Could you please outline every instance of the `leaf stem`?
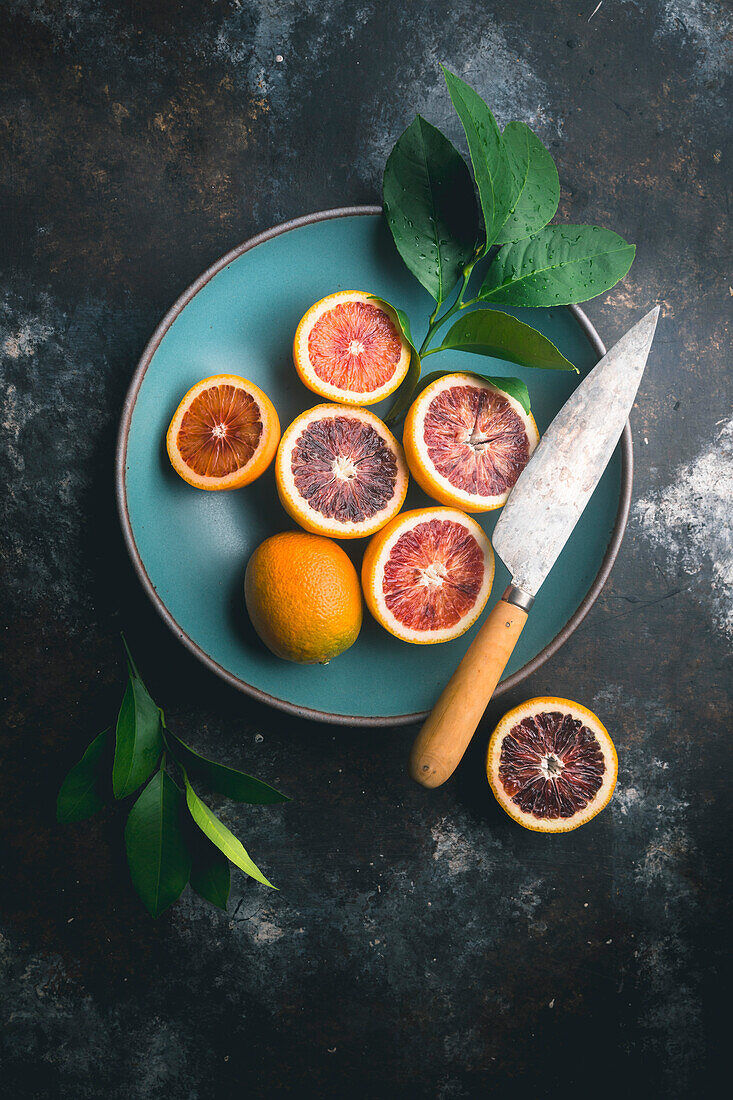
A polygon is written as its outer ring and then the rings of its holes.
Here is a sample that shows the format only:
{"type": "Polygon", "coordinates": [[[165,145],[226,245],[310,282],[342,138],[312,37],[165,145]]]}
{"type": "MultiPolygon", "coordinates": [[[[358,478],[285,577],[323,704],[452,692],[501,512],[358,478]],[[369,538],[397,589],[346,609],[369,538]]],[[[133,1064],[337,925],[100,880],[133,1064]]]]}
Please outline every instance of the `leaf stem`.
{"type": "Polygon", "coordinates": [[[427,353],[426,348],[427,348],[434,330],[432,326],[430,326],[426,335],[418,351],[419,358],[422,359],[427,353]]]}
{"type": "Polygon", "coordinates": [[[420,358],[428,354],[427,349],[435,333],[458,309],[463,308],[463,297],[476,259],[465,267],[463,271],[463,277],[459,293],[454,303],[441,317],[437,316],[443,302],[438,302],[429,319],[428,330],[419,351],[420,358]]]}
{"type": "Polygon", "coordinates": [[[436,332],[453,316],[458,312],[476,304],[480,301],[478,295],[464,302],[464,298],[473,270],[478,263],[488,258],[488,267],[492,263],[499,251],[501,246],[493,245],[488,248],[483,247],[478,249],[472,259],[463,269],[461,285],[457,297],[451,306],[441,316],[437,316],[444,301],[438,301],[429,319],[428,330],[418,352],[420,360],[442,350],[441,346],[430,348],[431,343],[436,332]]]}
{"type": "Polygon", "coordinates": [[[429,319],[429,323],[427,332],[418,352],[419,357],[422,358],[436,330],[443,322],[443,318],[436,320],[436,316],[440,307],[443,302],[439,302],[429,319]]]}

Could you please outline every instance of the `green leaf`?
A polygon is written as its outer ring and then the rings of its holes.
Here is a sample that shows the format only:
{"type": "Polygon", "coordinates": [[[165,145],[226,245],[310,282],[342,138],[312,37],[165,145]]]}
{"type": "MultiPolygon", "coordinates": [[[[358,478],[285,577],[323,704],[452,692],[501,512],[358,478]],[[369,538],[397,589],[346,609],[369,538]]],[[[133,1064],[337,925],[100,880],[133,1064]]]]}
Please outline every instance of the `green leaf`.
{"type": "Polygon", "coordinates": [[[418,116],[397,141],[386,163],[383,184],[384,210],[396,246],[407,267],[437,302],[442,302],[454,287],[464,267],[473,254],[477,232],[477,213],[472,180],[466,163],[451,143],[440,131],[418,116]]]}
{"type": "Polygon", "coordinates": [[[544,307],[583,302],[604,292],[626,275],[634,258],[635,248],[612,231],[598,227],[581,225],[550,225],[528,238],[502,247],[489,269],[479,293],[479,299],[514,306],[544,307]]]}
{"type": "MultiPolygon", "coordinates": [[[[413,350],[415,347],[411,332],[411,327],[408,315],[404,311],[393,306],[391,306],[399,321],[403,334],[413,350]]],[[[384,302],[384,298],[379,300],[384,302]]],[[[390,305],[390,303],[386,303],[385,304],[390,305]]]]}
{"type": "MultiPolygon", "coordinates": [[[[525,412],[531,413],[530,395],[527,386],[521,379],[514,377],[501,377],[491,376],[479,370],[473,370],[463,372],[487,381],[519,402],[525,412]]],[[[450,370],[439,370],[430,373],[421,378],[417,390],[419,392],[438,379],[455,372],[450,370]]]]}
{"type": "Polygon", "coordinates": [[[116,728],[116,744],[113,771],[113,789],[115,798],[120,799],[132,793],[148,778],[155,767],[163,748],[161,729],[160,713],[141,680],[131,671],[119,713],[116,728]]]}
{"type": "Polygon", "coordinates": [[[198,830],[191,827],[192,838],[190,842],[192,861],[190,880],[190,886],[198,895],[226,912],[230,889],[230,870],[228,858],[198,830]]]}
{"type": "Polygon", "coordinates": [[[550,340],[535,329],[509,314],[494,309],[476,309],[462,314],[446,334],[441,344],[435,351],[456,350],[491,356],[527,367],[537,367],[566,370],[575,370],[573,366],[550,340]]]}
{"type": "Polygon", "coordinates": [[[516,400],[522,407],[526,413],[531,413],[531,408],[529,391],[526,385],[521,379],[514,377],[500,377],[485,375],[480,372],[473,371],[473,373],[491,383],[497,388],[516,400]]]}
{"type": "Polygon", "coordinates": [[[79,762],[71,768],[62,785],[57,798],[57,820],[61,823],[69,823],[87,819],[100,810],[105,804],[104,788],[105,780],[108,776],[105,766],[107,762],[107,751],[111,744],[110,729],[99,734],[87,748],[79,762]]]}
{"type": "Polygon", "coordinates": [[[125,829],[125,839],[128,863],[134,887],[152,916],[157,917],[179,897],[189,879],[191,860],[183,829],[182,816],[183,794],[162,767],[149,782],[132,807],[125,829]]]}
{"type": "Polygon", "coordinates": [[[207,838],[233,863],[251,877],[276,890],[254,863],[241,843],[198,796],[191,785],[185,770],[183,771],[186,788],[186,802],[192,818],[207,838]]]}
{"type": "MultiPolygon", "coordinates": [[[[395,313],[399,321],[404,336],[410,346],[411,356],[407,373],[396,393],[391,407],[387,415],[383,419],[387,425],[394,424],[402,417],[409,407],[414,389],[420,377],[421,365],[420,357],[412,337],[410,322],[406,313],[387,302],[385,302],[395,313]]],[[[385,299],[375,299],[384,302],[385,299]]]]}
{"type": "Polygon", "coordinates": [[[496,238],[495,243],[500,244],[525,238],[541,229],[554,217],[559,203],[560,187],[558,173],[552,157],[545,147],[527,125],[521,122],[510,122],[505,128],[502,136],[508,155],[521,161],[528,154],[528,169],[514,206],[506,222],[496,238]]]}
{"type": "Polygon", "coordinates": [[[198,754],[170,731],[166,731],[166,738],[174,759],[199,780],[212,790],[238,801],[253,804],[272,804],[290,801],[289,797],[281,793],[271,786],[245,773],[210,760],[198,754]]]}
{"type": "Polygon", "coordinates": [[[121,637],[127,658],[130,675],[141,680],[140,675],[127,642],[125,635],[121,632],[121,637]]]}
{"type": "Polygon", "coordinates": [[[452,102],[464,128],[481,204],[486,235],[484,252],[493,244],[514,207],[527,175],[529,154],[527,149],[522,153],[521,145],[514,148],[511,156],[507,154],[499,128],[489,107],[473,88],[443,67],[444,74],[452,102]]]}

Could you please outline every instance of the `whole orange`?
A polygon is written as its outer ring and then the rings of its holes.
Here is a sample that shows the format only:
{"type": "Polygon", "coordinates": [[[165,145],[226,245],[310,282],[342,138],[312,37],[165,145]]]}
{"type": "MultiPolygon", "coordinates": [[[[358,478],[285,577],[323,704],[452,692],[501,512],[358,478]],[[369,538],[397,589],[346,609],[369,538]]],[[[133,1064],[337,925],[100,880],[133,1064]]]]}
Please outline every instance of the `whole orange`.
{"type": "Polygon", "coordinates": [[[342,548],[329,538],[301,531],[291,531],[270,536],[255,550],[247,566],[245,578],[245,597],[249,616],[259,637],[276,656],[299,663],[325,663],[346,650],[356,641],[362,624],[362,599],[359,578],[351,561],[342,548]]]}

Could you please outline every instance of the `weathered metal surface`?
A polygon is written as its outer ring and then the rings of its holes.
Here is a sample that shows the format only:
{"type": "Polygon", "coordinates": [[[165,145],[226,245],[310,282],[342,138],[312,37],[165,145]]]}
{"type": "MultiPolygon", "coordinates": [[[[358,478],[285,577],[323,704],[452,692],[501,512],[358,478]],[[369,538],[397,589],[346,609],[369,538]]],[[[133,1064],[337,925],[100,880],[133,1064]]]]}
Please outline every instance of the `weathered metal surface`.
{"type": "Polygon", "coordinates": [[[212,0],[207,4],[8,0],[0,6],[0,326],[0,708],[0,1081],[18,1099],[209,1100],[238,1096],[458,1100],[512,1093],[552,1100],[580,1090],[669,1099],[714,1095],[713,1061],[726,1052],[728,987],[720,978],[729,935],[728,837],[733,579],[730,347],[731,16],[717,0],[636,0],[632,3],[508,0],[212,0]],[[608,225],[637,245],[637,259],[624,283],[584,307],[609,346],[655,301],[663,315],[633,411],[635,496],[626,537],[609,582],[581,628],[519,691],[491,705],[455,780],[428,798],[404,774],[411,730],[375,730],[364,736],[275,713],[221,684],[171,636],[145,597],[124,548],[113,500],[114,439],[127,387],[144,346],[172,301],[218,256],[263,228],[323,207],[378,201],[381,170],[390,147],[418,110],[460,143],[437,60],[470,79],[504,122],[525,118],[551,149],[563,183],[558,221],[608,225]],[[121,699],[121,628],[170,726],[201,752],[264,777],[294,797],[272,811],[220,801],[215,805],[281,891],[275,896],[235,872],[230,913],[215,911],[190,894],[156,923],[146,916],[130,886],[122,845],[125,805],[72,828],[54,824],[58,780],[113,716],[121,699]],[[483,771],[487,739],[504,711],[532,695],[564,695],[592,707],[610,731],[619,752],[619,786],[607,810],[574,834],[544,837],[519,829],[494,805],[483,771]]]}
{"type": "Polygon", "coordinates": [[[496,525],[492,539],[494,548],[510,571],[515,586],[535,596],[558,557],[588,502],[615,449],[632,406],[647,360],[660,310],[656,306],[626,333],[585,378],[555,417],[514,487],[496,525]]]}

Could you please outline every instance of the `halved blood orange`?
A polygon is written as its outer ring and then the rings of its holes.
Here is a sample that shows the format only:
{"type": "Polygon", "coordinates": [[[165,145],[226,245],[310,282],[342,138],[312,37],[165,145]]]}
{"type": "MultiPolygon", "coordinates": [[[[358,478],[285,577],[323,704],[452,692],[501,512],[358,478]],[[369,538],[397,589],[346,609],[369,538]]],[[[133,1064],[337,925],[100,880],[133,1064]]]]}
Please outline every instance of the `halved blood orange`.
{"type": "Polygon", "coordinates": [[[364,537],[380,529],[399,511],[405,499],[409,476],[402,448],[389,430],[377,416],[365,409],[325,403],[303,413],[288,427],[282,438],[276,459],[276,481],[281,502],[293,519],[309,532],[345,539],[364,537]]]}
{"type": "Polygon", "coordinates": [[[413,403],[406,418],[403,441],[410,471],[427,494],[442,503],[471,512],[489,511],[501,507],[539,441],[539,434],[533,416],[525,411],[519,402],[487,381],[472,375],[460,373],[447,375],[428,385],[413,403]]]}
{"type": "Polygon", "coordinates": [[[280,436],[280,424],[275,408],[262,390],[244,378],[233,375],[216,375],[200,381],[189,390],[180,403],[169,426],[166,441],[168,453],[173,467],[184,480],[195,487],[207,490],[229,490],[239,488],[255,480],[269,465],[275,454],[280,436]]]}
{"type": "Polygon", "coordinates": [[[493,792],[503,809],[518,823],[531,830],[546,832],[568,832],[589,821],[607,805],[615,788],[618,766],[616,750],[606,729],[595,714],[580,704],[563,698],[539,697],[530,700],[508,712],[501,720],[491,736],[487,753],[487,775],[493,792]]]}
{"type": "Polygon", "coordinates": [[[393,309],[389,305],[366,292],[346,291],[331,295],[314,304],[301,319],[294,338],[293,355],[296,369],[303,383],[314,392],[327,399],[353,405],[371,405],[389,395],[400,385],[408,370],[411,352],[393,309]]]}
{"type": "Polygon", "coordinates": [[[410,510],[399,515],[370,541],[364,556],[362,568],[362,585],[368,609],[384,628],[401,640],[425,644],[449,641],[463,634],[475,622],[488,600],[494,577],[494,556],[489,540],[477,522],[459,510],[442,507],[410,510]]]}

